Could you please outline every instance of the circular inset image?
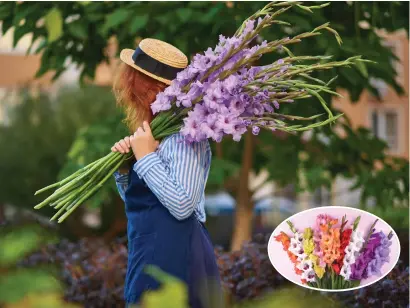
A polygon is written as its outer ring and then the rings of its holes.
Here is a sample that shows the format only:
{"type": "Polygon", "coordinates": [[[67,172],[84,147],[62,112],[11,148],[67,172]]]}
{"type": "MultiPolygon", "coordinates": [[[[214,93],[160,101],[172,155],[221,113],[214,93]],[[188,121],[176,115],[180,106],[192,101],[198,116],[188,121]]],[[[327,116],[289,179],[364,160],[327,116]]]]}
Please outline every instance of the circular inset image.
{"type": "Polygon", "coordinates": [[[273,231],[268,244],[268,254],[271,262],[277,271],[287,279],[294,283],[307,288],[332,292],[351,290],[367,286],[380,280],[392,270],[399,259],[400,251],[400,244],[396,233],[386,222],[374,215],[365,211],[349,207],[330,206],[310,209],[296,214],[285,220],[273,231]]]}

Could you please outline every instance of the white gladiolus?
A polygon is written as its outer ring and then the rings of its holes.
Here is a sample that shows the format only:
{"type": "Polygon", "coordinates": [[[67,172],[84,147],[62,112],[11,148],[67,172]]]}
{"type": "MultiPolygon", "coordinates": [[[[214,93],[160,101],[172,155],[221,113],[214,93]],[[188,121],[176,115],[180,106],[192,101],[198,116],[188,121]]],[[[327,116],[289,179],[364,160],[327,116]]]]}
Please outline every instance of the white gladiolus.
{"type": "Polygon", "coordinates": [[[294,236],[293,238],[300,243],[304,242],[303,241],[303,234],[296,232],[295,231],[294,236]]]}
{"type": "Polygon", "coordinates": [[[304,252],[302,253],[297,255],[298,258],[296,259],[300,262],[306,259],[307,257],[307,256],[304,252]]]}
{"type": "Polygon", "coordinates": [[[354,263],[356,258],[355,257],[353,253],[351,254],[345,254],[343,261],[344,266],[348,266],[354,263]]]}
{"type": "Polygon", "coordinates": [[[315,273],[312,268],[312,270],[310,270],[303,272],[301,276],[303,278],[301,279],[305,279],[308,282],[315,282],[316,278],[315,280],[315,273]]]}
{"type": "Polygon", "coordinates": [[[290,241],[290,247],[293,248],[299,247],[303,244],[301,242],[296,239],[292,237],[290,241]]]}
{"type": "Polygon", "coordinates": [[[340,272],[340,275],[344,277],[345,280],[349,280],[350,278],[351,273],[351,269],[350,265],[343,265],[340,272]]]}
{"type": "Polygon", "coordinates": [[[289,250],[290,251],[295,255],[297,255],[297,256],[303,253],[303,247],[301,242],[294,238],[291,238],[289,250]]]}
{"type": "Polygon", "coordinates": [[[349,244],[345,249],[345,255],[343,260],[343,264],[340,275],[344,277],[346,281],[347,280],[349,279],[351,273],[351,269],[350,268],[351,264],[355,263],[356,259],[359,255],[359,253],[362,248],[365,241],[362,232],[358,230],[356,230],[352,232],[349,244]]]}
{"type": "Polygon", "coordinates": [[[356,243],[364,243],[365,241],[363,237],[363,235],[361,231],[357,230],[356,230],[352,232],[351,238],[351,242],[356,243]]]}
{"type": "Polygon", "coordinates": [[[294,255],[298,256],[303,254],[303,250],[302,246],[298,246],[294,248],[289,248],[289,252],[290,250],[294,255]]]}
{"type": "Polygon", "coordinates": [[[313,264],[311,260],[303,260],[302,262],[297,265],[297,268],[305,272],[311,272],[309,271],[313,270],[313,264]]]}
{"type": "Polygon", "coordinates": [[[345,253],[348,253],[353,254],[355,252],[359,252],[363,245],[364,244],[360,242],[358,243],[350,242],[348,246],[345,249],[345,253]]]}

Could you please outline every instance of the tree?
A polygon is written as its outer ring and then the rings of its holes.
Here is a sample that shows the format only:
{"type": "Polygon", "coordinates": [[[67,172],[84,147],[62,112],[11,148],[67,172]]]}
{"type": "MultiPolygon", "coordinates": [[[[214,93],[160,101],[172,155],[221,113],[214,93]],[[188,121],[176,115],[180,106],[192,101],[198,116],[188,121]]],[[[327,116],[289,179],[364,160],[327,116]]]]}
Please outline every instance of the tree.
{"type": "MultiPolygon", "coordinates": [[[[8,120],[6,124],[0,124],[0,143],[3,149],[0,153],[0,204],[11,204],[20,209],[31,209],[44,196],[34,196],[35,191],[56,181],[57,177],[82,166],[96,155],[104,155],[110,146],[97,141],[102,139],[109,144],[124,134],[120,119],[122,115],[115,106],[115,101],[107,89],[96,87],[88,87],[81,89],[63,89],[53,101],[45,92],[36,97],[23,89],[20,94],[20,103],[9,107],[8,120]],[[91,150],[81,152],[81,147],[87,141],[91,150]],[[110,123],[104,127],[101,119],[110,119],[110,123]],[[94,126],[95,122],[102,126],[94,126]],[[119,126],[116,130],[114,123],[119,126]],[[94,139],[87,137],[93,135],[94,139]]],[[[81,210],[64,226],[71,235],[84,235],[87,229],[78,219],[81,215],[81,210]]],[[[121,202],[113,182],[100,197],[108,201],[121,202]]],[[[104,216],[113,217],[111,207],[103,207],[102,213],[111,212],[104,216]]],[[[47,214],[52,214],[52,209],[46,208],[47,214]]],[[[102,199],[95,199],[92,201],[101,203],[102,199]]]]}
{"type": "MultiPolygon", "coordinates": [[[[165,40],[177,46],[189,55],[215,45],[218,34],[231,35],[244,19],[265,4],[257,2],[158,2],[97,2],[66,3],[62,2],[36,3],[2,3],[0,7],[0,17],[3,21],[3,32],[14,26],[15,44],[25,33],[32,33],[34,38],[42,38],[42,42],[35,52],[42,53],[42,64],[38,75],[54,70],[56,79],[65,69],[64,63],[68,57],[82,68],[82,77],[93,76],[97,65],[106,59],[104,52],[107,41],[112,35],[116,36],[120,49],[132,47],[140,37],[152,37],[165,40]]],[[[361,129],[354,132],[346,121],[340,124],[348,137],[342,138],[328,126],[314,132],[311,141],[302,142],[300,135],[287,135],[263,133],[256,138],[249,134],[239,144],[226,140],[215,149],[219,158],[214,161],[211,179],[215,177],[212,184],[223,184],[230,187],[237,197],[236,230],[232,247],[236,250],[243,241],[250,239],[252,211],[251,194],[248,189],[249,173],[252,167],[257,171],[264,167],[270,171],[270,178],[281,184],[299,183],[299,152],[305,152],[309,154],[303,165],[306,175],[308,189],[313,189],[321,185],[329,185],[336,175],[342,174],[356,179],[357,185],[363,187],[363,201],[370,197],[376,198],[378,204],[386,204],[385,200],[392,203],[392,197],[408,200],[407,162],[400,159],[390,159],[385,156],[386,145],[372,136],[368,131],[361,129]],[[376,160],[383,162],[384,168],[376,172],[373,167],[376,160]],[[320,141],[319,134],[327,136],[330,141],[327,145],[320,141]],[[404,182],[405,189],[399,188],[398,181],[404,182]]],[[[321,54],[332,55],[336,61],[355,55],[360,55],[378,63],[354,69],[337,69],[330,72],[319,72],[316,77],[323,80],[329,80],[336,75],[340,77],[333,82],[334,89],[347,89],[352,100],[356,101],[365,89],[378,96],[378,92],[369,82],[369,76],[382,79],[401,94],[402,90],[395,80],[396,73],[390,62],[396,56],[382,44],[382,40],[374,30],[381,27],[389,31],[405,28],[408,33],[408,2],[336,2],[312,14],[298,8],[287,11],[283,19],[291,23],[291,27],[284,25],[277,26],[276,31],[264,31],[263,36],[270,40],[303,32],[329,21],[342,37],[343,43],[341,47],[330,35],[323,35],[294,46],[291,51],[297,55],[314,55],[321,54]],[[361,27],[359,22],[367,22],[368,27],[361,27]]],[[[316,104],[306,101],[301,104],[289,105],[284,108],[284,114],[288,111],[304,116],[320,113],[316,104]]],[[[331,102],[330,95],[325,96],[326,102],[331,102]]],[[[273,55],[263,61],[275,60],[273,55]]]]}

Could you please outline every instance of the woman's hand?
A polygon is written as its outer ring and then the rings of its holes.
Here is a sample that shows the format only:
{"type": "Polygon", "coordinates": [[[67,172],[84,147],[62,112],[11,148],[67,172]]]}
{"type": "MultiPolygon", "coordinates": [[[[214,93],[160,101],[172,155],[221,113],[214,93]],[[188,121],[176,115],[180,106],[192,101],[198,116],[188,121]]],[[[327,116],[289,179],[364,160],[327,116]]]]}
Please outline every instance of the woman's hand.
{"type": "Polygon", "coordinates": [[[130,137],[127,136],[114,144],[114,145],[111,149],[112,152],[118,152],[123,153],[121,154],[128,153],[130,150],[131,145],[130,142],[130,137]]]}
{"type": "Polygon", "coordinates": [[[137,160],[153,152],[158,148],[159,142],[155,140],[153,136],[148,122],[144,121],[143,127],[138,128],[136,132],[132,135],[130,137],[129,141],[134,154],[137,160]]]}

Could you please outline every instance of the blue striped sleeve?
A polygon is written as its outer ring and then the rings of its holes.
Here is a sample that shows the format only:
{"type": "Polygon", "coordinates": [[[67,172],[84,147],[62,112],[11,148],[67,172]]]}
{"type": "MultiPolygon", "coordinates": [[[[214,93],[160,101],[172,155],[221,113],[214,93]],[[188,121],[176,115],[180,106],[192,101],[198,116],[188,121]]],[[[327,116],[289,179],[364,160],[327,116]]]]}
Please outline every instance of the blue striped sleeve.
{"type": "Polygon", "coordinates": [[[164,150],[164,158],[165,162],[161,160],[157,153],[154,152],[147,155],[135,163],[133,168],[140,178],[144,179],[147,185],[174,217],[180,220],[188,218],[194,211],[204,192],[207,174],[208,151],[206,142],[188,144],[184,142],[181,135],[175,134],[165,141],[164,150]]]}
{"type": "Polygon", "coordinates": [[[128,186],[128,174],[122,174],[117,171],[117,172],[114,173],[115,180],[117,188],[117,189],[122,200],[125,202],[125,192],[128,186]]]}

